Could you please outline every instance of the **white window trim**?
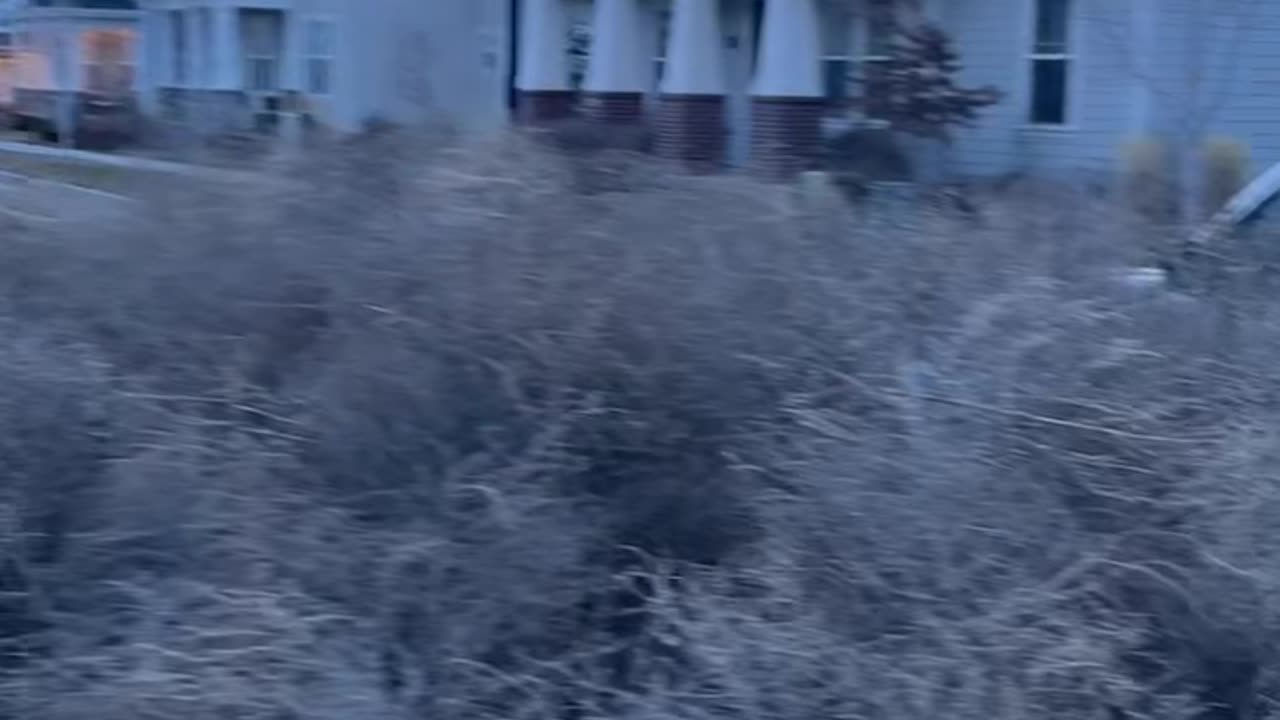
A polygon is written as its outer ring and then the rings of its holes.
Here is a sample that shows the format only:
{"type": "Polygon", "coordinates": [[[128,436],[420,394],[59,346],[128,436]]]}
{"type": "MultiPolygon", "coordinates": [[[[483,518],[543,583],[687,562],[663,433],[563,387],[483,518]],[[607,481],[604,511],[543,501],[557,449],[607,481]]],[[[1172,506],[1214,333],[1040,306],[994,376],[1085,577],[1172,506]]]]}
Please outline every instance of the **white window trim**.
{"type": "MultiPolygon", "coordinates": [[[[274,52],[267,54],[254,53],[245,31],[247,24],[242,14],[238,25],[240,29],[241,75],[245,93],[256,96],[272,95],[280,92],[286,85],[285,69],[284,64],[289,50],[285,47],[287,28],[283,23],[289,22],[280,10],[280,16],[280,35],[273,47],[274,52]],[[254,77],[252,71],[255,61],[268,60],[272,71],[271,87],[259,89],[253,81],[254,77]]],[[[271,8],[264,8],[264,11],[271,12],[271,8]]]]}
{"type": "Polygon", "coordinates": [[[190,58],[192,50],[192,41],[183,9],[169,9],[165,11],[165,20],[167,45],[164,55],[168,61],[168,79],[173,88],[188,88],[193,86],[190,70],[190,58]],[[178,42],[181,37],[181,46],[178,42]]]}
{"type": "MultiPolygon", "coordinates": [[[[872,17],[868,3],[864,1],[858,5],[849,19],[853,22],[849,40],[851,44],[844,53],[835,53],[824,47],[821,61],[824,71],[828,62],[845,62],[854,75],[861,76],[863,70],[868,64],[887,61],[891,59],[889,55],[872,54],[867,51],[871,45],[872,17]]],[[[846,117],[849,121],[868,127],[881,127],[885,125],[885,121],[866,116],[864,112],[851,107],[839,113],[835,117],[846,117]]],[[[857,84],[849,78],[848,99],[854,99],[850,91],[857,84]]]]}
{"type": "Polygon", "coordinates": [[[1078,38],[1080,29],[1077,23],[1079,0],[1068,0],[1066,28],[1066,41],[1062,52],[1048,53],[1036,51],[1039,0],[1027,0],[1025,6],[1026,10],[1025,35],[1023,42],[1025,60],[1023,69],[1024,85],[1021,129],[1028,132],[1049,134],[1074,132],[1078,126],[1078,103],[1079,93],[1077,88],[1079,59],[1078,52],[1078,38]],[[1066,66],[1066,80],[1064,88],[1064,116],[1062,123],[1045,123],[1033,121],[1032,117],[1035,86],[1034,66],[1037,61],[1062,61],[1066,66]]]}
{"type": "Polygon", "coordinates": [[[314,97],[331,97],[336,94],[338,59],[340,44],[338,18],[333,14],[309,14],[302,17],[301,25],[302,29],[300,46],[302,77],[300,83],[306,95],[314,97]],[[317,23],[324,24],[329,26],[331,45],[328,55],[313,54],[311,50],[312,26],[317,23]],[[324,61],[328,63],[328,88],[322,92],[314,90],[312,84],[311,65],[312,61],[324,61]]]}
{"type": "Polygon", "coordinates": [[[81,89],[92,92],[106,92],[112,90],[124,93],[131,91],[136,84],[137,70],[136,46],[137,36],[123,29],[94,29],[81,32],[78,36],[81,80],[81,89]],[[90,38],[97,33],[111,33],[120,34],[123,38],[123,59],[118,62],[107,62],[103,59],[95,56],[90,38]],[[92,88],[95,68],[100,71],[107,68],[128,69],[129,82],[119,88],[92,88]]]}
{"type": "Polygon", "coordinates": [[[670,34],[672,10],[667,8],[654,10],[652,17],[652,36],[653,52],[650,58],[649,69],[651,76],[651,94],[657,96],[660,91],[661,82],[666,70],[668,46],[670,34]]]}

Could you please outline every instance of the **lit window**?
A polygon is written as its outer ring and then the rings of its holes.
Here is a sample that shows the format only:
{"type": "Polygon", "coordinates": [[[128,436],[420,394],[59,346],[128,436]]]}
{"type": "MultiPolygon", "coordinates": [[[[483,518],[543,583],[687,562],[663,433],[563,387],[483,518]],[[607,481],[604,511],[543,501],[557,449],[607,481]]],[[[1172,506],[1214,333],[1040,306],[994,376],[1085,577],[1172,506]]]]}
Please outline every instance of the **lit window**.
{"type": "Polygon", "coordinates": [[[129,92],[133,88],[134,76],[133,51],[133,37],[128,31],[98,30],[84,32],[81,36],[81,54],[84,59],[83,65],[85,88],[89,92],[105,94],[120,94],[129,92]]]}

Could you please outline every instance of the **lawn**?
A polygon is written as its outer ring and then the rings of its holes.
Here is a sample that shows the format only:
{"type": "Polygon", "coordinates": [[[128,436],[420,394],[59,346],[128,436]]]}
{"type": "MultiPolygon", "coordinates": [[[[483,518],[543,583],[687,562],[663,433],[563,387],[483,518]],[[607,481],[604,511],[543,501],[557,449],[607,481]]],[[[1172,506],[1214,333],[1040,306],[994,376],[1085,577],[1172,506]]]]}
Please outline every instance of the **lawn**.
{"type": "Polygon", "coordinates": [[[136,196],[142,194],[146,188],[155,186],[157,182],[165,179],[166,175],[156,171],[117,167],[43,157],[29,156],[0,151],[0,170],[35,178],[128,196],[136,196]]]}

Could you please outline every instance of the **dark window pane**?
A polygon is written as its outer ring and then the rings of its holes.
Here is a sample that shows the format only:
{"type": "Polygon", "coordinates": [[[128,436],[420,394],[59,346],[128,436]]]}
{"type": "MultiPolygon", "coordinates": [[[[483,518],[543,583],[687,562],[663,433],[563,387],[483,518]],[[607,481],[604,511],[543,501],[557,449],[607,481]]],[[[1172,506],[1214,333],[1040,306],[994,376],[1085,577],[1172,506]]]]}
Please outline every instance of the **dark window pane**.
{"type": "Polygon", "coordinates": [[[824,84],[824,94],[827,102],[838,105],[842,104],[848,99],[849,93],[851,65],[849,61],[841,59],[830,59],[823,62],[824,84]]]}
{"type": "Polygon", "coordinates": [[[1031,122],[1037,124],[1050,124],[1057,125],[1064,124],[1066,120],[1066,106],[1068,71],[1067,62],[1063,60],[1032,60],[1032,69],[1031,122]]]}
{"type": "Polygon", "coordinates": [[[1037,0],[1036,31],[1034,52],[1039,53],[1051,54],[1066,52],[1070,0],[1037,0]]]}
{"type": "Polygon", "coordinates": [[[659,13],[657,21],[658,25],[658,33],[657,46],[654,51],[655,57],[665,58],[668,46],[671,26],[671,12],[663,10],[659,13]]]}
{"type": "Polygon", "coordinates": [[[865,116],[872,118],[884,118],[887,114],[887,107],[890,96],[888,88],[888,64],[883,62],[869,61],[862,64],[862,100],[865,116]]]}

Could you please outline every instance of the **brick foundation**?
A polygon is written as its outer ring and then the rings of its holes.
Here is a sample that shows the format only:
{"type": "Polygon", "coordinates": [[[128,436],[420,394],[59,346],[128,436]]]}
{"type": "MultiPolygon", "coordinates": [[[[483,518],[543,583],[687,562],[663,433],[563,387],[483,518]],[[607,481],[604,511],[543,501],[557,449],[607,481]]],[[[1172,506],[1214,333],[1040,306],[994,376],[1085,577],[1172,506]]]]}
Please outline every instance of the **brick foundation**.
{"type": "Polygon", "coordinates": [[[584,115],[592,119],[610,123],[632,124],[642,122],[644,118],[644,97],[642,93],[634,92],[590,92],[583,95],[582,106],[584,115]]]}
{"type": "Polygon", "coordinates": [[[820,161],[822,149],[822,118],[826,105],[820,98],[786,97],[757,97],[753,99],[752,114],[751,168],[754,173],[770,179],[785,179],[816,166],[820,161]]]}
{"type": "Polygon", "coordinates": [[[575,92],[567,90],[521,90],[517,92],[515,117],[518,123],[524,125],[537,125],[551,123],[569,118],[574,114],[575,100],[575,92]]]}
{"type": "Polygon", "coordinates": [[[724,98],[720,95],[701,95],[669,94],[662,97],[656,125],[656,145],[658,155],[664,158],[680,161],[690,169],[699,172],[712,172],[723,167],[725,152],[724,98]]]}

